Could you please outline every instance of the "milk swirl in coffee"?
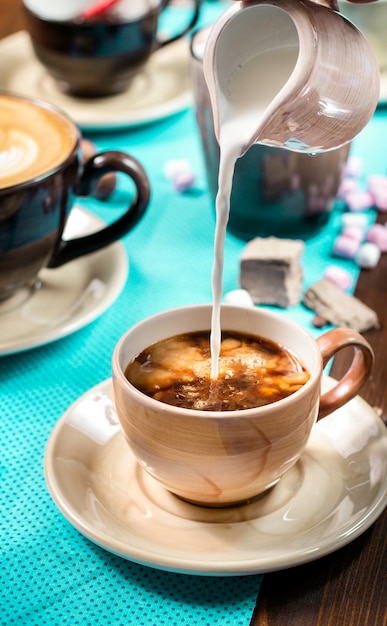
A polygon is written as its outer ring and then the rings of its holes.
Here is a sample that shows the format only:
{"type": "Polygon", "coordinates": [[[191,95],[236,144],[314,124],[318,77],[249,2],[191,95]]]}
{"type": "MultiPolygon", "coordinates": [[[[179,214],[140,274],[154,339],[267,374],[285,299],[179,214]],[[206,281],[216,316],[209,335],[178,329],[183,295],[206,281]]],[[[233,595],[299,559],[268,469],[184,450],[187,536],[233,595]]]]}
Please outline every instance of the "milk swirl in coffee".
{"type": "Polygon", "coordinates": [[[34,107],[31,103],[26,100],[17,99],[0,93],[0,189],[12,186],[31,180],[56,167],[66,159],[76,145],[77,136],[71,123],[63,117],[59,117],[53,110],[34,107]]]}
{"type": "Polygon", "coordinates": [[[244,410],[266,405],[288,397],[306,383],[310,376],[308,372],[291,351],[270,340],[257,336],[223,329],[219,362],[219,373],[216,381],[210,378],[211,362],[209,331],[187,333],[161,340],[142,351],[126,368],[125,375],[134,386],[154,399],[171,405],[195,410],[218,411],[229,411],[244,410]]]}

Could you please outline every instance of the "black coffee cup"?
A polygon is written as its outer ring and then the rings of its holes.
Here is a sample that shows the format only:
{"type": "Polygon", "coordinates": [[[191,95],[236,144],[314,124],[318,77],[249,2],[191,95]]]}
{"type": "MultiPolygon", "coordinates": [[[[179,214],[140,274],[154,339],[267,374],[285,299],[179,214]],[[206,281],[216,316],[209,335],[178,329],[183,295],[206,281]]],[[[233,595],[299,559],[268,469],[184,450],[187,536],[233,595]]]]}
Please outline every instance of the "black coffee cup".
{"type": "Polygon", "coordinates": [[[166,39],[160,39],[158,35],[158,25],[160,13],[168,6],[170,0],[121,0],[115,8],[90,18],[81,16],[82,3],[66,2],[62,0],[24,0],[25,25],[36,56],[63,92],[80,97],[101,97],[121,93],[127,89],[131,80],[145,63],[153,52],[177,40],[187,33],[197,22],[200,9],[200,0],[193,0],[193,14],[188,23],[178,34],[166,39]]]}
{"type": "Polygon", "coordinates": [[[94,252],[118,240],[130,231],[142,217],[150,199],[150,187],[146,172],[138,161],[124,152],[112,151],[100,152],[82,165],[80,144],[81,136],[77,127],[68,117],[50,104],[5,93],[0,93],[0,159],[2,166],[0,170],[0,301],[10,297],[20,289],[33,286],[42,267],[55,268],[84,255],[94,252]],[[107,172],[124,172],[133,181],[136,191],[134,196],[130,195],[130,205],[123,215],[105,227],[87,236],[66,240],[61,237],[76,196],[87,196],[92,194],[100,178],[107,172]]]}

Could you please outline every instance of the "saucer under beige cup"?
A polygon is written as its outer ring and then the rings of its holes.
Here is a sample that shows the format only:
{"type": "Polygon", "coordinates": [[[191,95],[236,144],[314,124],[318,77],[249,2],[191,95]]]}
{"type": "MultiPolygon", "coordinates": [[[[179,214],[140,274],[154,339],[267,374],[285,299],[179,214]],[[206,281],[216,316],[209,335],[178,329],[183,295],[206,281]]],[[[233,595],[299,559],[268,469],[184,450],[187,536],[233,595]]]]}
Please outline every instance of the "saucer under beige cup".
{"type": "MultiPolygon", "coordinates": [[[[193,505],[173,495],[141,468],[123,437],[113,403],[112,380],[108,379],[89,390],[68,407],[55,425],[46,446],[44,462],[46,480],[51,495],[58,509],[73,527],[98,546],[131,561],[159,569],[187,574],[233,576],[264,573],[297,566],[312,561],[341,548],[357,538],[370,527],[385,509],[387,490],[387,428],[371,407],[358,396],[314,426],[305,449],[299,460],[271,490],[244,506],[213,508],[193,505]]],[[[322,386],[324,391],[336,384],[332,378],[323,377],[322,386]]]]}
{"type": "Polygon", "coordinates": [[[357,333],[347,329],[335,329],[324,334],[316,341],[300,326],[280,315],[263,310],[223,305],[221,311],[221,328],[261,336],[284,346],[293,352],[310,373],[310,379],[297,391],[288,397],[264,406],[238,411],[204,411],[181,408],[162,403],[140,392],[125,376],[126,366],[146,348],[156,342],[179,334],[210,329],[212,309],[211,304],[180,307],[159,313],[136,324],[120,339],[114,351],[112,362],[113,374],[114,402],[123,433],[131,450],[142,469],[172,493],[193,503],[214,507],[221,507],[248,501],[272,487],[297,462],[306,446],[314,423],[342,406],[355,396],[370,374],[373,361],[373,353],[365,339],[357,333]],[[354,349],[353,360],[344,378],[321,395],[320,389],[324,365],[339,351],[350,346],[354,349]]]}

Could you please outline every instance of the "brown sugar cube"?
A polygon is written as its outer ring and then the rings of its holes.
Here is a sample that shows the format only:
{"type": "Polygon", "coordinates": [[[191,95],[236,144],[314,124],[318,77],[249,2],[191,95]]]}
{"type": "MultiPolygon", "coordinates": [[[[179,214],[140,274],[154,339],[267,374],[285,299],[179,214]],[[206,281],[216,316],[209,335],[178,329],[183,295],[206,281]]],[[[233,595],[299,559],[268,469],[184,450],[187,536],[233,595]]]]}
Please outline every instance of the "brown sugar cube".
{"type": "Polygon", "coordinates": [[[257,237],[250,241],[243,250],[240,262],[240,274],[239,281],[241,287],[249,292],[254,303],[275,305],[285,308],[299,303],[302,295],[302,288],[303,270],[301,262],[301,258],[304,248],[304,243],[299,240],[291,240],[272,237],[262,238],[257,237]]]}
{"type": "Polygon", "coordinates": [[[303,302],[307,307],[315,312],[333,325],[350,328],[359,332],[364,332],[373,328],[377,328],[381,325],[375,312],[357,298],[343,291],[333,283],[327,279],[321,279],[312,285],[304,294],[303,302]]]}

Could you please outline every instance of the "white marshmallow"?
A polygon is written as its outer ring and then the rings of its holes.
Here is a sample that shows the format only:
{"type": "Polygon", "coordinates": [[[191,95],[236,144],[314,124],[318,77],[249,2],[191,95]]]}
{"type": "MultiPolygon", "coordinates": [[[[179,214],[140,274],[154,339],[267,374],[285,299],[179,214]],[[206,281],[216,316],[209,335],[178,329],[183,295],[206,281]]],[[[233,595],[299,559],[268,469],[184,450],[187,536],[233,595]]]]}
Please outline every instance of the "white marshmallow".
{"type": "Polygon", "coordinates": [[[238,306],[249,307],[254,307],[254,303],[248,291],[244,289],[235,289],[225,294],[224,298],[224,302],[229,304],[233,304],[238,306]]]}

